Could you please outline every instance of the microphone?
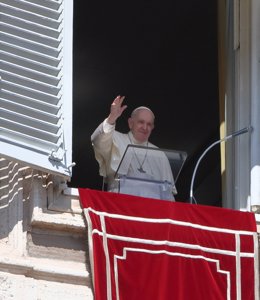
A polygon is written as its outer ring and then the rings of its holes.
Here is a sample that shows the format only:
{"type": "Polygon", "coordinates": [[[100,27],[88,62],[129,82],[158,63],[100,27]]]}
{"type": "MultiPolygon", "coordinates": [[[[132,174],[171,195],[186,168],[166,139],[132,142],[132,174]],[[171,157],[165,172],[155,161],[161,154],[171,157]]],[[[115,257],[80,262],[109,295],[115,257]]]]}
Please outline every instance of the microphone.
{"type": "Polygon", "coordinates": [[[190,190],[190,194],[189,203],[191,203],[192,205],[193,202],[197,204],[196,200],[193,195],[193,187],[196,173],[199,165],[201,161],[207,152],[216,145],[222,142],[225,142],[230,139],[236,137],[240,135],[248,132],[252,132],[253,128],[252,126],[248,126],[233,133],[221,139],[216,141],[213,143],[208,147],[206,149],[202,154],[198,160],[194,169],[191,182],[190,190]]]}

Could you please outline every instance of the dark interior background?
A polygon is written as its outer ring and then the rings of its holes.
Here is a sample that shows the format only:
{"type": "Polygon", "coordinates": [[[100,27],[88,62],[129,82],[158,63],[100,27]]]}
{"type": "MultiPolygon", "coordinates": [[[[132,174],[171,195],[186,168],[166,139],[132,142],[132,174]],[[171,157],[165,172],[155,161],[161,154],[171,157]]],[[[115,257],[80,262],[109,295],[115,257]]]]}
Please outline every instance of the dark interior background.
{"type": "MultiPolygon", "coordinates": [[[[155,128],[150,141],[162,148],[187,151],[188,157],[177,183],[178,194],[176,200],[184,202],[189,200],[190,185],[193,171],[198,158],[209,145],[219,138],[218,72],[217,51],[217,0],[190,0],[180,1],[168,0],[160,1],[153,0],[113,1],[74,1],[74,38],[73,129],[73,159],[76,163],[69,186],[102,189],[102,179],[98,173],[98,167],[90,141],[90,135],[109,113],[110,104],[117,95],[125,95],[128,108],[117,123],[117,130],[127,132],[127,119],[134,108],[140,105],[149,106],[156,114],[155,128]]],[[[210,151],[200,164],[194,184],[194,194],[198,203],[221,206],[220,156],[218,147],[210,151]]]]}

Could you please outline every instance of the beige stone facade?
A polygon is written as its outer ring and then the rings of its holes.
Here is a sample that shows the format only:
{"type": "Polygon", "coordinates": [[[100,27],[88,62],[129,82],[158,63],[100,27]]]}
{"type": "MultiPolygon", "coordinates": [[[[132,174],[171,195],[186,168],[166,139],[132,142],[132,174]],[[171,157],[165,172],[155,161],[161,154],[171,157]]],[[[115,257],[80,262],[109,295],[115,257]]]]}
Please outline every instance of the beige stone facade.
{"type": "Polygon", "coordinates": [[[93,299],[89,269],[86,225],[82,215],[82,211],[80,207],[76,189],[72,192],[61,182],[54,181],[53,177],[30,168],[23,167],[17,163],[1,158],[0,163],[0,264],[0,300],[16,299],[20,300],[27,299],[31,300],[50,299],[71,299],[76,300],[85,299],[93,299]]]}

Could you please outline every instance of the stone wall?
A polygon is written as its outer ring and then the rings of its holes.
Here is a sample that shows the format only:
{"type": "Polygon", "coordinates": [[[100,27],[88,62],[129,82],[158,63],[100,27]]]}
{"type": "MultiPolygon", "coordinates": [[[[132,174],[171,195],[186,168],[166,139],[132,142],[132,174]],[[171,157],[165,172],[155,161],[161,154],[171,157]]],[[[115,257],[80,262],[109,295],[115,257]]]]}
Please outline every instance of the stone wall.
{"type": "Polygon", "coordinates": [[[0,158],[0,300],[11,299],[26,300],[66,299],[70,300],[93,299],[92,288],[89,270],[86,224],[83,218],[76,190],[70,191],[62,180],[44,173],[0,158]]]}

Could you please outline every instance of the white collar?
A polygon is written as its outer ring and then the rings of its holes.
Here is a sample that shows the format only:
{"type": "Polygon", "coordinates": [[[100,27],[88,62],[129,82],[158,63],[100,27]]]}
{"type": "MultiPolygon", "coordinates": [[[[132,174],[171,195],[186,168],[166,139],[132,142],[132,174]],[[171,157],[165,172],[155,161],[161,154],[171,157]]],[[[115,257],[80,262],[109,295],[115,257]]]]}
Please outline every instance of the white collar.
{"type": "Polygon", "coordinates": [[[137,141],[134,137],[131,131],[129,131],[128,134],[128,136],[130,140],[131,144],[133,144],[143,146],[148,146],[148,141],[142,142],[142,143],[137,141]]]}

